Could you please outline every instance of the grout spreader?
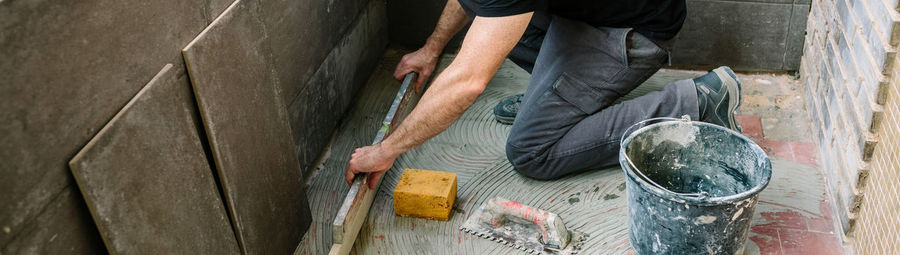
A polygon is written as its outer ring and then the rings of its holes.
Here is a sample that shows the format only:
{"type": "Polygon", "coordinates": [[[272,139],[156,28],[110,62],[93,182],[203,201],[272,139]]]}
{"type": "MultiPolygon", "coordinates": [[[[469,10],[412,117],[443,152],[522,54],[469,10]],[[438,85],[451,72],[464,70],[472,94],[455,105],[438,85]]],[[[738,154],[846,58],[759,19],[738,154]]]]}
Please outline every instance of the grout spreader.
{"type": "Polygon", "coordinates": [[[575,254],[581,250],[583,243],[588,236],[584,233],[567,230],[562,219],[557,214],[541,209],[533,207],[499,197],[495,197],[481,205],[459,228],[463,231],[534,254],[543,254],[562,255],[575,254]]]}

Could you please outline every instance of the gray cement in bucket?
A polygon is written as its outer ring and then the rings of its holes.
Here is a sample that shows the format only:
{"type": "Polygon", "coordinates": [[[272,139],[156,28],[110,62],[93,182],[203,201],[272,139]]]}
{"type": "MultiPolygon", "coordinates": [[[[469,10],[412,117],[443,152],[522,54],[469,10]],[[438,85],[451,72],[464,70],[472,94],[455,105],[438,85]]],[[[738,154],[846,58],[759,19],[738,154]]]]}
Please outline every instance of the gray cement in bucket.
{"type": "Polygon", "coordinates": [[[759,194],[771,178],[771,163],[761,148],[740,134],[712,124],[677,120],[654,124],[642,128],[629,135],[623,142],[620,158],[626,174],[630,240],[633,248],[640,254],[742,254],[759,194]],[[629,165],[627,157],[634,163],[629,165]]]}

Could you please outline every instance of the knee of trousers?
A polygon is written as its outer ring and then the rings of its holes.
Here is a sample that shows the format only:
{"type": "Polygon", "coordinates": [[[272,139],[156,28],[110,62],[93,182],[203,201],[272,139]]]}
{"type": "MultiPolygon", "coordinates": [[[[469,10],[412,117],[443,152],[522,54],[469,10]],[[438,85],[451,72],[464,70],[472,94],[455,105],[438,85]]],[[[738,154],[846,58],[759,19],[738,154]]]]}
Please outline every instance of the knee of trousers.
{"type": "Polygon", "coordinates": [[[543,160],[541,160],[539,155],[535,155],[527,151],[507,143],[506,150],[507,158],[514,168],[516,172],[523,176],[533,179],[545,181],[548,180],[552,180],[558,178],[551,169],[547,167],[543,160]]]}

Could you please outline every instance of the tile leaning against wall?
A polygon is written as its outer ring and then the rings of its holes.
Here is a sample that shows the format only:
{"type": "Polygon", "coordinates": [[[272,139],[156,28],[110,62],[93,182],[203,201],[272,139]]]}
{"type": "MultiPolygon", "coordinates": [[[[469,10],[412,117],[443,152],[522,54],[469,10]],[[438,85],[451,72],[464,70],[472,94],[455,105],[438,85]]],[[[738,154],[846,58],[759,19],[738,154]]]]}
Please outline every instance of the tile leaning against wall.
{"type": "Polygon", "coordinates": [[[0,201],[5,207],[0,213],[0,253],[94,254],[103,252],[103,245],[82,198],[69,172],[67,163],[141,87],[149,81],[166,62],[182,66],[180,50],[225,8],[230,0],[168,1],[141,2],[102,0],[68,1],[0,1],[0,54],[4,59],[0,65],[0,138],[0,201]]]}
{"type": "Polygon", "coordinates": [[[243,254],[285,254],[294,250],[311,222],[309,206],[303,189],[302,176],[292,142],[290,126],[278,82],[278,77],[274,73],[274,63],[269,46],[270,38],[263,29],[259,9],[260,1],[237,0],[193,41],[184,48],[183,53],[202,118],[224,195],[243,254]]]}
{"type": "Polygon", "coordinates": [[[234,234],[199,135],[199,118],[186,72],[183,68],[176,69],[168,63],[70,162],[71,169],[109,251],[114,254],[239,254],[238,244],[234,234]]]}

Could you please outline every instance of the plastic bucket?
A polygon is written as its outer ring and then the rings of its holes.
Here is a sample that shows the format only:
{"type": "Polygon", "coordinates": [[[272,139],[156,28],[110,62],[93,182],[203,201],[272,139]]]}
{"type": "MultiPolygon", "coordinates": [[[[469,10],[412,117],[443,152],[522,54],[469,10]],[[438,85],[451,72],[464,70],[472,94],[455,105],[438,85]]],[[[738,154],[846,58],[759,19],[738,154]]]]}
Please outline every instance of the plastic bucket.
{"type": "MultiPolygon", "coordinates": [[[[741,134],[717,125],[683,119],[667,119],[663,122],[647,125],[631,133],[627,132],[621,143],[619,158],[626,177],[629,228],[631,245],[638,254],[742,254],[760,192],[766,187],[771,177],[771,163],[762,149],[752,141],[741,134]]],[[[646,121],[628,128],[643,125],[646,121]]]]}

